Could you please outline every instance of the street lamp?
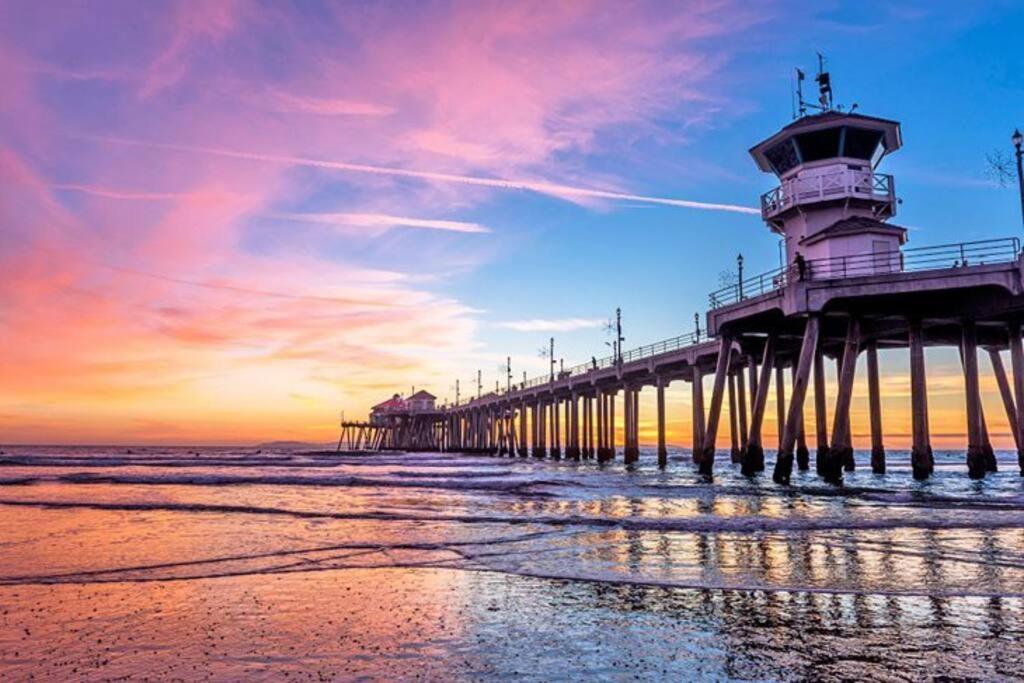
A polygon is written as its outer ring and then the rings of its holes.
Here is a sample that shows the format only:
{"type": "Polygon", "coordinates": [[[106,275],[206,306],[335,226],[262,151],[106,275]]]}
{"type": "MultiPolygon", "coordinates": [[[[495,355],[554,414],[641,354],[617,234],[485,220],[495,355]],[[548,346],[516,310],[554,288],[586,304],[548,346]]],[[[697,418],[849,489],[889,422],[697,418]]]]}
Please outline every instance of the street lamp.
{"type": "Polygon", "coordinates": [[[743,288],[743,271],[744,259],[742,253],[739,253],[736,257],[738,273],[738,300],[742,301],[744,297],[743,288]]]}
{"type": "Polygon", "coordinates": [[[1022,215],[1022,223],[1024,223],[1024,168],[1022,168],[1022,158],[1024,158],[1024,151],[1022,151],[1022,143],[1024,143],[1024,135],[1016,128],[1013,134],[1011,140],[1015,148],[1016,163],[1022,215]]]}

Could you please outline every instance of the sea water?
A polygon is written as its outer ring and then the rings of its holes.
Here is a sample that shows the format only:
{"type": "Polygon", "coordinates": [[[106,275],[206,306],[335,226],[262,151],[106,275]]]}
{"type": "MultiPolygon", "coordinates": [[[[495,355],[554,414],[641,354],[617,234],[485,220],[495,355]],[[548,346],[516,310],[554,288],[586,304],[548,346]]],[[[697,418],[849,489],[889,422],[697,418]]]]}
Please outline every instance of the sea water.
{"type": "Polygon", "coordinates": [[[0,459],[0,672],[2,680],[103,680],[115,678],[246,680],[635,680],[918,679],[936,676],[1005,680],[1024,675],[1024,485],[1013,453],[999,453],[1000,471],[978,482],[967,478],[963,452],[936,453],[936,474],[924,483],[911,479],[907,452],[890,452],[888,474],[872,475],[864,452],[841,488],[825,484],[811,472],[795,473],[790,487],[774,485],[769,472],[748,480],[720,454],[713,482],[697,475],[687,452],[673,452],[663,471],[646,449],[636,466],[434,453],[335,454],[251,449],[5,447],[0,459]]]}

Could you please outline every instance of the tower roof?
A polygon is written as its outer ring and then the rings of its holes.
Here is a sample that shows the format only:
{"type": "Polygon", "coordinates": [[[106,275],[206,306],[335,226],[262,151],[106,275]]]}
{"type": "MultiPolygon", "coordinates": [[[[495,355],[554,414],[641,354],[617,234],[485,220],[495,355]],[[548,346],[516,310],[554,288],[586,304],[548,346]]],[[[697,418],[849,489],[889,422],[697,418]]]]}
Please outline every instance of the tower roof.
{"type": "Polygon", "coordinates": [[[872,233],[896,236],[903,245],[906,241],[907,229],[901,226],[887,223],[864,216],[854,215],[837,221],[825,228],[799,241],[801,246],[808,246],[826,239],[840,236],[872,233]]]}
{"type": "MultiPolygon", "coordinates": [[[[749,151],[760,169],[766,172],[772,172],[782,175],[778,166],[771,157],[779,159],[778,148],[795,139],[803,139],[803,136],[831,129],[837,130],[845,127],[859,131],[873,132],[876,147],[879,133],[883,144],[882,155],[895,151],[902,145],[902,141],[899,122],[882,118],[853,113],[830,110],[821,113],[804,116],[785,126],[775,134],[754,146],[749,151]]],[[[838,153],[832,156],[853,156],[855,155],[838,153]]],[[[794,148],[794,156],[798,162],[800,157],[794,148]]],[[[857,153],[858,158],[863,155],[857,153]]]]}
{"type": "Polygon", "coordinates": [[[421,390],[410,396],[408,400],[436,400],[437,397],[424,390],[421,390]]]}

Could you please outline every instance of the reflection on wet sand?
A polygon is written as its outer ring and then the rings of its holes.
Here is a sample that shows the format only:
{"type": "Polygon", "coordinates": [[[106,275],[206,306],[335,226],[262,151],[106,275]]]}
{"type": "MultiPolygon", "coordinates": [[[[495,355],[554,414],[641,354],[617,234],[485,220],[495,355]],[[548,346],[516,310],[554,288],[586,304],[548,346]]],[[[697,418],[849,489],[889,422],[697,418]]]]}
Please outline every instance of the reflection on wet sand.
{"type": "Polygon", "coordinates": [[[297,677],[449,680],[507,675],[547,679],[579,676],[703,678],[813,679],[958,677],[1000,678],[1018,675],[1024,660],[1024,507],[1019,478],[1000,472],[973,489],[954,471],[919,486],[901,479],[898,456],[889,476],[852,474],[845,489],[824,488],[811,476],[786,489],[724,471],[712,487],[687,470],[621,469],[432,454],[327,459],[299,454],[149,452],[140,454],[27,451],[5,462],[0,489],[0,665],[11,678],[45,677],[266,678],[297,677]]]}

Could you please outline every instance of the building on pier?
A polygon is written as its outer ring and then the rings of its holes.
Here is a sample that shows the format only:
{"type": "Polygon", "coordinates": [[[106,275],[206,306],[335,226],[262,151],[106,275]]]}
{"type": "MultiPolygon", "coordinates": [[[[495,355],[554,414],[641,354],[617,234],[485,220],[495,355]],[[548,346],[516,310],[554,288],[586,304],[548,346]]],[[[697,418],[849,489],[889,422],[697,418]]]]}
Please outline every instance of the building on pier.
{"type": "Polygon", "coordinates": [[[893,176],[881,173],[882,160],[902,147],[900,124],[894,120],[835,110],[823,91],[819,113],[802,116],[749,150],[759,169],[776,175],[780,185],[761,196],[761,214],[767,228],[784,239],[786,260],[779,268],[737,281],[710,294],[704,338],[697,332],[568,368],[555,377],[537,377],[512,390],[492,392],[445,411],[444,447],[522,456],[614,459],[621,439],[625,463],[639,459],[639,391],[650,386],[657,392],[658,463],[667,465],[664,389],[673,381],[688,382],[692,396],[692,459],[702,473],[714,473],[719,425],[727,415],[731,461],[752,477],[765,469],[763,429],[769,392],[774,391],[779,432],[773,479],[788,485],[794,466],[810,470],[812,441],[817,474],[836,484],[855,467],[850,422],[852,388],[861,356],[868,383],[872,471],[882,474],[886,468],[879,376],[879,349],[903,349],[909,354],[913,477],[926,479],[933,470],[925,355],[927,346],[952,346],[960,352],[967,426],[966,469],[976,479],[997,468],[981,400],[979,348],[987,355],[1024,472],[1024,265],[1017,237],[931,246],[908,246],[906,229],[890,222],[899,207],[893,176]],[[826,366],[833,361],[837,388],[831,411],[825,389],[826,366]],[[804,405],[813,396],[813,420],[805,424],[804,405]],[[703,378],[713,376],[711,395],[705,403],[703,378]],[[1008,374],[1000,351],[1008,349],[1012,373],[1008,374]]]}
{"type": "Polygon", "coordinates": [[[396,393],[390,398],[372,407],[367,422],[342,420],[338,451],[345,445],[347,450],[437,450],[442,447],[443,439],[444,413],[436,407],[436,397],[428,392],[421,390],[405,398],[396,393]]]}

